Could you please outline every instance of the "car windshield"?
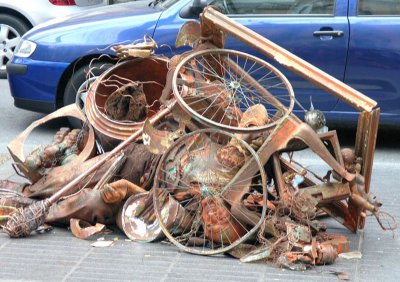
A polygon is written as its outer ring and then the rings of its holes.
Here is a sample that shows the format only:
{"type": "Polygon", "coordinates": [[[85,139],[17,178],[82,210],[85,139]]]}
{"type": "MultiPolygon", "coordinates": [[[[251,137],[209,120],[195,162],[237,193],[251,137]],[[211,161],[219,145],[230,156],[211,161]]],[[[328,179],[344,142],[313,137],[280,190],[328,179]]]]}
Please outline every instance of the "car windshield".
{"type": "Polygon", "coordinates": [[[153,1],[148,5],[156,7],[160,9],[164,10],[168,8],[178,2],[180,0],[157,0],[153,1]]]}

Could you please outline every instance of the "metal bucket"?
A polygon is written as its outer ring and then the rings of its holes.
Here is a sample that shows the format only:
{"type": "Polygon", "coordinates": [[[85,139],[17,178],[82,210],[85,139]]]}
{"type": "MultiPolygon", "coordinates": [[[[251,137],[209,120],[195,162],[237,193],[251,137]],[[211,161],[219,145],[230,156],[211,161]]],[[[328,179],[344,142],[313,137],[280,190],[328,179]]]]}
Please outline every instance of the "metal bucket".
{"type": "Polygon", "coordinates": [[[150,104],[148,118],[154,115],[158,110],[160,106],[159,100],[166,81],[169,60],[166,58],[152,57],[150,58],[139,58],[126,61],[118,64],[108,70],[97,79],[90,88],[87,95],[85,106],[86,115],[91,125],[93,126],[102,145],[105,150],[111,149],[116,146],[119,142],[126,139],[138,129],[142,127],[145,120],[138,122],[124,122],[110,119],[104,112],[104,107],[108,97],[120,86],[131,81],[139,82],[143,83],[143,89],[149,106],[150,104]]]}

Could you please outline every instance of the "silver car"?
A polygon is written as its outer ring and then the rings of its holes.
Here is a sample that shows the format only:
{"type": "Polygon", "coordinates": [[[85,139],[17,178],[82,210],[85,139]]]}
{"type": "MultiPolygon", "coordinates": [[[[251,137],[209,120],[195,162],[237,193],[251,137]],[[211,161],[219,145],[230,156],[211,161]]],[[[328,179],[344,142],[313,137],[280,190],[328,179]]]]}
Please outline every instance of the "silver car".
{"type": "Polygon", "coordinates": [[[14,50],[20,40],[21,36],[31,28],[40,23],[57,17],[61,17],[90,8],[106,5],[131,1],[135,0],[33,0],[0,0],[0,77],[5,77],[6,74],[5,69],[6,63],[11,59],[14,50]]]}

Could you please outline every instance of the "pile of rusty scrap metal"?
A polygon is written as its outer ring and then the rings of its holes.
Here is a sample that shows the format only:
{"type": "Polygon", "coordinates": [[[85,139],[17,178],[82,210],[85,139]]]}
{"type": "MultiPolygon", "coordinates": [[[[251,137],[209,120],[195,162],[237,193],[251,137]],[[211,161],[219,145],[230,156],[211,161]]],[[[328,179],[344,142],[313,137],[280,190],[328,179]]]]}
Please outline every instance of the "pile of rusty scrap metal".
{"type": "MultiPolygon", "coordinates": [[[[291,269],[302,269],[307,266],[333,263],[339,253],[348,251],[349,246],[346,237],[325,233],[326,225],[317,218],[322,215],[329,215],[354,232],[364,227],[365,216],[370,212],[380,221],[380,204],[369,192],[379,115],[379,109],[374,101],[250,30],[232,21],[209,6],[202,14],[200,23],[188,22],[182,28],[177,39],[177,46],[190,45],[192,50],[169,59],[153,53],[157,45],[149,36],[140,43],[112,47],[120,61],[93,82],[86,94],[84,109],[72,105],[61,109],[34,123],[9,145],[16,170],[30,180],[30,185],[1,181],[0,198],[0,218],[3,230],[13,237],[26,237],[46,223],[69,224],[74,235],[84,239],[104,231],[106,225],[116,223],[133,241],[150,242],[166,238],[181,249],[196,254],[228,253],[244,261],[269,260],[291,269]],[[295,97],[289,81],[272,65],[252,55],[223,48],[225,36],[233,36],[361,111],[357,131],[355,149],[341,149],[335,131],[327,131],[323,114],[315,109],[307,111],[305,123],[292,113],[295,97]],[[34,128],[50,120],[67,116],[83,121],[82,129],[71,130],[64,128],[57,132],[52,143],[34,150],[27,158],[23,153],[24,142],[34,128]],[[321,174],[312,171],[295,157],[296,152],[305,150],[330,167],[321,174]]],[[[396,227],[381,224],[383,228],[392,229],[396,227]]]]}

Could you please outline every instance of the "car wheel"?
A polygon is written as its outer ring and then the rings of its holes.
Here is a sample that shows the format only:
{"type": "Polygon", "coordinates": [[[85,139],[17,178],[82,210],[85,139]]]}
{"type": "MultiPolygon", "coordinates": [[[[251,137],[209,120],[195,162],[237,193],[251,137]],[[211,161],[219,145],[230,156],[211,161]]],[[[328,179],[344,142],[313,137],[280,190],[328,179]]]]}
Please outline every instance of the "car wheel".
{"type": "MultiPolygon", "coordinates": [[[[93,81],[93,76],[97,77],[110,68],[114,64],[101,62],[97,62],[89,65],[85,65],[74,72],[67,84],[64,92],[63,101],[63,105],[66,106],[70,104],[76,103],[76,99],[78,91],[82,94],[81,92],[85,92],[85,89],[88,89],[93,81]],[[93,75],[88,76],[89,70],[93,75]]],[[[82,125],[80,121],[73,118],[69,118],[69,123],[75,128],[80,128],[82,125]]]]}
{"type": "Polygon", "coordinates": [[[15,49],[19,42],[23,34],[29,30],[29,26],[21,20],[15,17],[8,15],[0,14],[0,78],[6,78],[6,64],[11,58],[15,49]]]}

